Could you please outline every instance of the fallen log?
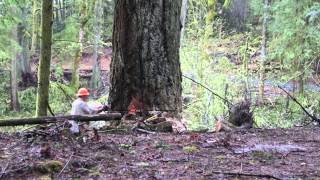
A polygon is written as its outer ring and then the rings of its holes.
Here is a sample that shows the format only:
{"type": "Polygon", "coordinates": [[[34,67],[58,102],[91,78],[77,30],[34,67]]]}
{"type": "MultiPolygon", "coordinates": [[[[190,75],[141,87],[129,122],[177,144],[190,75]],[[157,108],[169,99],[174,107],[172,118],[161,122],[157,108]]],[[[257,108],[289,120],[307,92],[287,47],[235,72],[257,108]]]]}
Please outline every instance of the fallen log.
{"type": "Polygon", "coordinates": [[[67,116],[47,117],[28,118],[18,119],[8,119],[0,120],[0,127],[3,126],[18,126],[25,125],[44,124],[62,122],[66,120],[74,120],[80,122],[100,121],[120,120],[122,116],[121,113],[109,113],[107,114],[100,115],[83,116],[73,115],[67,116]]]}

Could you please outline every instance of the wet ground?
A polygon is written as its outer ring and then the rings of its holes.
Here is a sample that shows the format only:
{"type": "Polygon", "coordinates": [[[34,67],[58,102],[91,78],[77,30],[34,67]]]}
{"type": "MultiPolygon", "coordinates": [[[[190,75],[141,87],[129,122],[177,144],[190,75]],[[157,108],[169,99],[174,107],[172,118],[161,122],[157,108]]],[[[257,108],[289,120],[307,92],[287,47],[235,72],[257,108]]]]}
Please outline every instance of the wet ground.
{"type": "Polygon", "coordinates": [[[38,131],[14,135],[0,134],[0,179],[30,179],[34,178],[51,179],[68,179],[72,178],[81,179],[300,179],[320,179],[320,128],[295,128],[291,129],[253,130],[245,131],[197,134],[199,133],[177,134],[109,134],[101,132],[99,137],[90,138],[83,142],[83,137],[75,137],[63,132],[38,131]]]}

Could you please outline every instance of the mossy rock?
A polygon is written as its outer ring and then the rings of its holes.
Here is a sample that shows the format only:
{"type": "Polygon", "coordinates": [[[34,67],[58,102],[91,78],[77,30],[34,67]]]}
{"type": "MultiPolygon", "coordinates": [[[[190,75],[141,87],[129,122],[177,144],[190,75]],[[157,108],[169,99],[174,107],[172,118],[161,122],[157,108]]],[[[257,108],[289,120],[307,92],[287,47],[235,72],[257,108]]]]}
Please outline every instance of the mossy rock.
{"type": "Polygon", "coordinates": [[[62,162],[55,160],[51,160],[49,161],[41,162],[35,166],[35,171],[39,172],[43,174],[46,174],[57,173],[61,171],[63,167],[64,166],[62,162]]]}

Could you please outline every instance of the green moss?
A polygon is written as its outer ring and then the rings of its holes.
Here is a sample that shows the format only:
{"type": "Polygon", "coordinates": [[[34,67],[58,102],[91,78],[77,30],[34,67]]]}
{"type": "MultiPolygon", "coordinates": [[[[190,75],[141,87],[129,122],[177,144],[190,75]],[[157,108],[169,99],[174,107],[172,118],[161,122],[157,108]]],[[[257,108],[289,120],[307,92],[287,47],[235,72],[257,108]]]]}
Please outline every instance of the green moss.
{"type": "Polygon", "coordinates": [[[63,167],[64,166],[62,162],[55,160],[48,160],[50,161],[40,162],[35,168],[35,170],[43,174],[56,173],[61,171],[63,167]]]}
{"type": "Polygon", "coordinates": [[[273,160],[273,156],[272,153],[268,152],[255,151],[251,153],[252,158],[255,160],[269,162],[273,160]]]}
{"type": "Polygon", "coordinates": [[[189,146],[183,147],[183,151],[187,153],[191,153],[189,154],[195,153],[199,151],[199,148],[197,146],[191,145],[193,146],[189,146]]]}
{"type": "Polygon", "coordinates": [[[52,178],[50,176],[46,175],[39,177],[39,180],[51,180],[52,178]]]}

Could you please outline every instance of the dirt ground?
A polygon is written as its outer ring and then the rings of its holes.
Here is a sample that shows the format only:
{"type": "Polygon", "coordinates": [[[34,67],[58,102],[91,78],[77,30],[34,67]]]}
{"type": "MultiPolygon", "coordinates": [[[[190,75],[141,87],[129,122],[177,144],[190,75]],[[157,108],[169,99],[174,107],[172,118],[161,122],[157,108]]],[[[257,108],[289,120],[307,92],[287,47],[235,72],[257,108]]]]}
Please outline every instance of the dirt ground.
{"type": "Polygon", "coordinates": [[[245,131],[210,133],[162,134],[121,133],[99,132],[100,137],[90,138],[83,142],[83,136],[72,136],[64,131],[35,131],[12,134],[0,134],[0,179],[68,179],[72,178],[79,179],[320,179],[320,128],[296,128],[292,129],[275,129],[267,130],[257,129],[245,131]]]}

